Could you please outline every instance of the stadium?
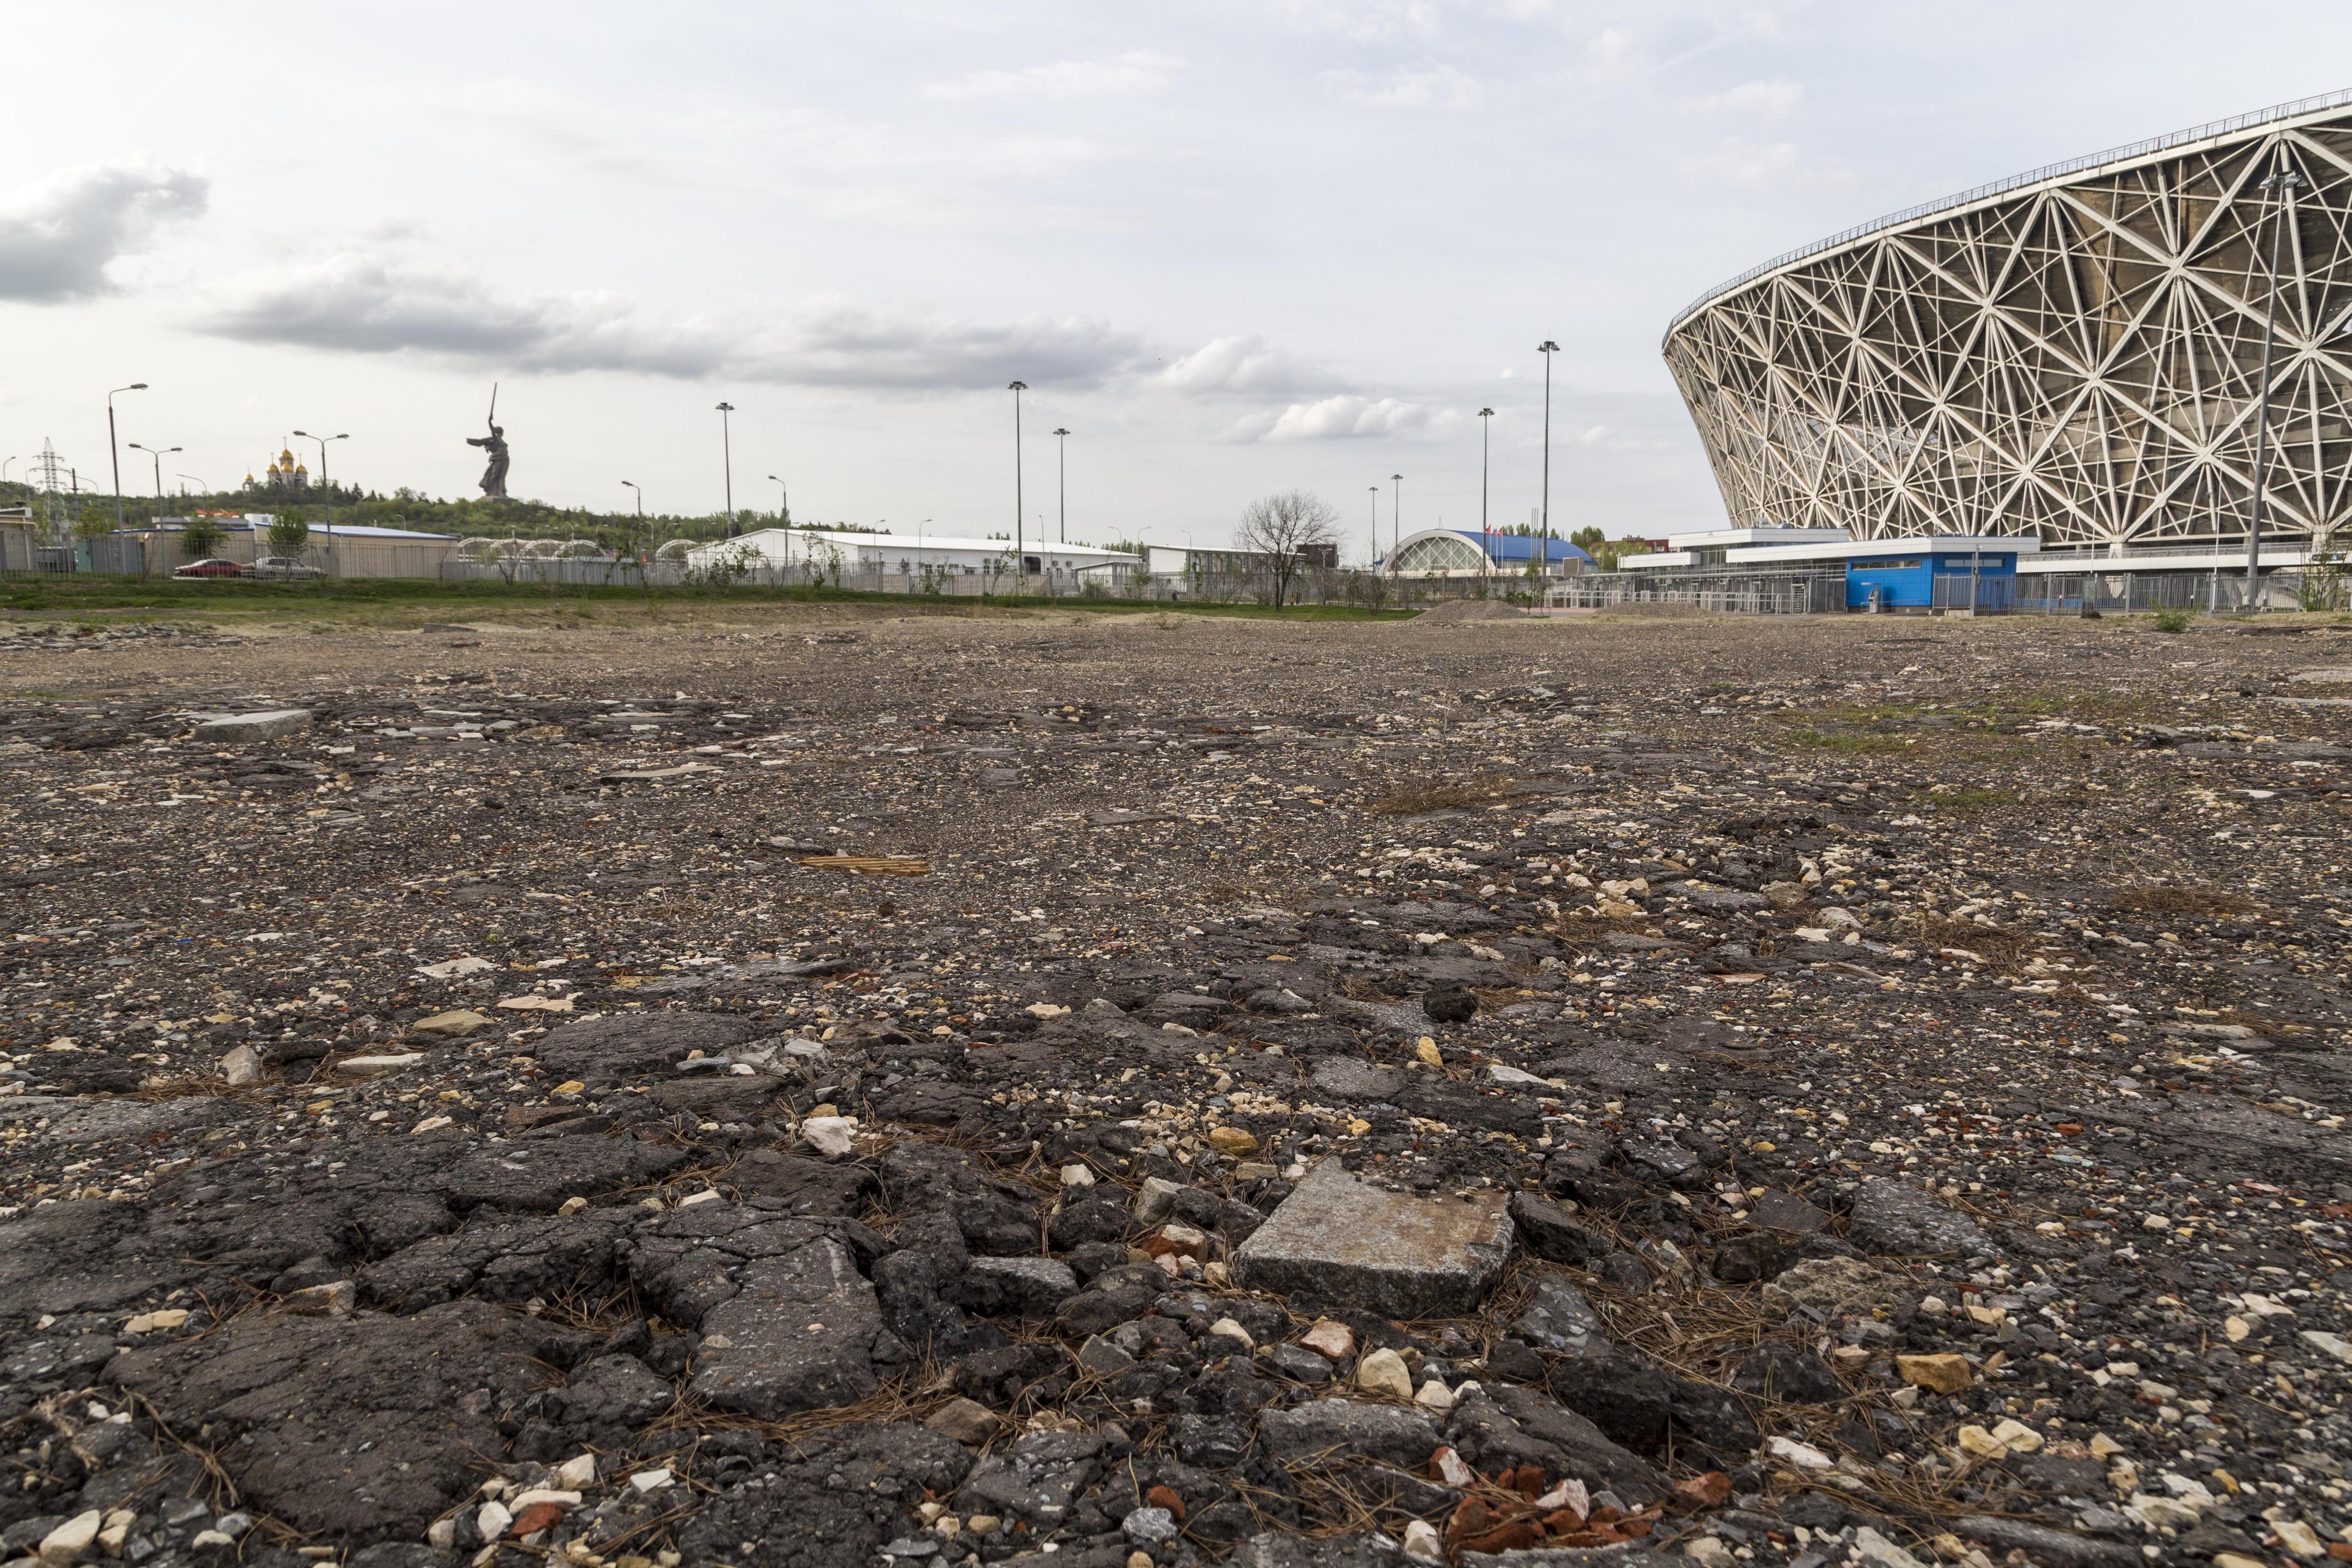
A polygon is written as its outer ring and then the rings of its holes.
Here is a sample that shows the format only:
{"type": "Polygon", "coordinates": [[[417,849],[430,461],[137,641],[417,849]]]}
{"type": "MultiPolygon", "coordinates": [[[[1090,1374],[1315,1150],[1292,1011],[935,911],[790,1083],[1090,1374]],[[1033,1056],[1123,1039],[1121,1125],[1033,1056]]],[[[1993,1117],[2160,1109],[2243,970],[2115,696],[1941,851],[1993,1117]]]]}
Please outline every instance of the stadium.
{"type": "Polygon", "coordinates": [[[1663,352],[1701,435],[1734,530],[1837,530],[1855,541],[2028,535],[2041,542],[2033,570],[2117,563],[2183,579],[2244,569],[2261,435],[2268,443],[2262,566],[2302,566],[2352,509],[2352,90],[2284,106],[2029,173],[1859,226],[1754,268],[1703,295],[1668,327],[1663,352]]]}

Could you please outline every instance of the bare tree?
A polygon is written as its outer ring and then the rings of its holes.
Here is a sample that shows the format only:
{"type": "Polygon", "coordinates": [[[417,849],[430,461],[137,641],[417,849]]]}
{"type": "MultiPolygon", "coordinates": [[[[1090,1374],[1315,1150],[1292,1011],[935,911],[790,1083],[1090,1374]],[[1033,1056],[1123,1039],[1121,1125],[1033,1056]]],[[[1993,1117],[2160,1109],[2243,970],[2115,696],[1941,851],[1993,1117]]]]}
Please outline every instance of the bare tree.
{"type": "Polygon", "coordinates": [[[1292,587],[1312,565],[1329,564],[1337,551],[1339,513],[1311,491],[1292,490],[1264,497],[1247,506],[1236,533],[1242,550],[1262,557],[1272,587],[1274,606],[1279,608],[1288,600],[1292,587]]]}

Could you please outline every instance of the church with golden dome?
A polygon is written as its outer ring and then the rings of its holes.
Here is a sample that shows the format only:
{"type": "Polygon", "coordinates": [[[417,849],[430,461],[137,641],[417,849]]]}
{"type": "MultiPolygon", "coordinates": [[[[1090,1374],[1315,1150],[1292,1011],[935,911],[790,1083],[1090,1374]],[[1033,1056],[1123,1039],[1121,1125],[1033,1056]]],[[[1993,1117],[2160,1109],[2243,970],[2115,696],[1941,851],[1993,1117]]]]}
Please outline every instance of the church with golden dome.
{"type": "Polygon", "coordinates": [[[243,483],[246,489],[272,495],[297,496],[306,493],[309,482],[307,466],[299,462],[288,446],[282,448],[278,458],[268,465],[265,479],[257,482],[249,469],[243,483]]]}

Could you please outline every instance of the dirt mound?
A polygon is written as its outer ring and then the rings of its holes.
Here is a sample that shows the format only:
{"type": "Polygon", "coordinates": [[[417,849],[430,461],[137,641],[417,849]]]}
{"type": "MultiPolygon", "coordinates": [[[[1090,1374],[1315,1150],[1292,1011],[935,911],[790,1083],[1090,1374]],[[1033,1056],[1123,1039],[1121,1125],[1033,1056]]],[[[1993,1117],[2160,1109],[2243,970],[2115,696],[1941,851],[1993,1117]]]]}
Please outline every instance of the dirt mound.
{"type": "Polygon", "coordinates": [[[1490,621],[1520,620],[1530,618],[1527,610],[1499,601],[1465,599],[1444,603],[1421,613],[1411,624],[1421,625],[1490,621]]]}

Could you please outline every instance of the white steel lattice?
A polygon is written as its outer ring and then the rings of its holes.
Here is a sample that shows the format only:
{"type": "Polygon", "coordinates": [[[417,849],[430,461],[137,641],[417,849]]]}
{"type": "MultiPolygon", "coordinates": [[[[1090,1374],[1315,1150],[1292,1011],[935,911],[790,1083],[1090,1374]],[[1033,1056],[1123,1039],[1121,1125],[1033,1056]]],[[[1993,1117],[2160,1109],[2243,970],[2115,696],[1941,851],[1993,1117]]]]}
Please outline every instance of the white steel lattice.
{"type": "Polygon", "coordinates": [[[2273,227],[2282,223],[2264,536],[2326,539],[2352,510],[2352,92],[2148,143],[1881,223],[1742,276],[1691,307],[1668,330],[1663,351],[1699,429],[1734,526],[1843,527],[1861,538],[1929,533],[2036,533],[2047,543],[2123,547],[2238,539],[2250,523],[2273,227]],[[2303,183],[2281,195],[2261,186],[2282,161],[2303,183]]]}

